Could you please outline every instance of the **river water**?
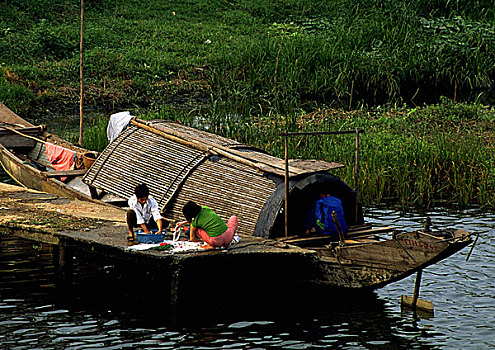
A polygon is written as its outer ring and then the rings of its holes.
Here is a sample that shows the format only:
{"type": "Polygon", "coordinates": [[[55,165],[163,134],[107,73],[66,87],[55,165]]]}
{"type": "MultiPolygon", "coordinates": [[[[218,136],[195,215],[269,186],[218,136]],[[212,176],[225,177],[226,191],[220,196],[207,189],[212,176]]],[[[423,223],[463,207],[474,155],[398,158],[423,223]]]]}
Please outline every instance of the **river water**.
{"type": "Polygon", "coordinates": [[[101,264],[88,256],[76,256],[75,273],[71,286],[59,282],[53,263],[53,248],[2,235],[0,241],[0,349],[305,349],[326,348],[349,349],[495,349],[495,239],[495,215],[478,210],[457,211],[439,210],[423,213],[413,212],[401,215],[398,211],[374,208],[366,212],[366,219],[378,225],[390,225],[406,228],[420,228],[426,216],[431,217],[434,228],[456,227],[480,233],[479,239],[468,261],[469,247],[446,260],[424,270],[420,297],[436,304],[434,317],[418,316],[400,310],[400,298],[402,294],[413,295],[414,276],[371,293],[348,296],[315,294],[310,290],[301,290],[298,298],[280,304],[277,297],[264,290],[250,300],[230,296],[230,307],[219,309],[208,303],[221,296],[211,296],[211,300],[191,300],[197,307],[197,313],[182,322],[171,321],[157,291],[148,285],[126,279],[122,270],[110,264],[101,264]]]}

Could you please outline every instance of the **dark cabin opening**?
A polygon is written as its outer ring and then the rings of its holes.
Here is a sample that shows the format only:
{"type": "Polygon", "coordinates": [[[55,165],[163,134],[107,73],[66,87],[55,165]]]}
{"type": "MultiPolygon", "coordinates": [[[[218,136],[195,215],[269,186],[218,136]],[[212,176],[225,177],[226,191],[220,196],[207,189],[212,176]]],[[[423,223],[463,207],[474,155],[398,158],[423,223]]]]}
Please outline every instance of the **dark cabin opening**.
{"type": "MultiPolygon", "coordinates": [[[[298,182],[290,189],[289,194],[288,236],[303,235],[306,230],[306,214],[320,197],[320,194],[329,194],[340,199],[343,205],[345,221],[349,226],[363,223],[362,209],[360,205],[358,207],[358,214],[356,219],[356,204],[355,191],[337,177],[329,174],[315,174],[298,182]]],[[[285,226],[284,201],[282,198],[280,210],[278,212],[269,236],[273,238],[285,236],[285,226]]]]}

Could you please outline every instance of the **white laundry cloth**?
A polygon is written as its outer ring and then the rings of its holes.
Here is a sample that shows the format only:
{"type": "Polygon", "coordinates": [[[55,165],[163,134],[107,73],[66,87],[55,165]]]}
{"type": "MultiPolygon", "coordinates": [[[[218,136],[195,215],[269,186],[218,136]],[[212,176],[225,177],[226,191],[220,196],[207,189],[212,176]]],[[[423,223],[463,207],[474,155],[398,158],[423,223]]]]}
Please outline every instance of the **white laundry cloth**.
{"type": "Polygon", "coordinates": [[[133,117],[129,111],[125,111],[117,113],[111,115],[107,128],[107,137],[110,143],[126,128],[130,121],[133,117]]]}
{"type": "MultiPolygon", "coordinates": [[[[166,240],[162,243],[167,243],[173,245],[174,248],[167,251],[175,254],[175,252],[198,251],[202,251],[204,250],[200,247],[205,244],[201,242],[180,241],[166,240]]],[[[133,245],[127,248],[129,250],[140,250],[138,251],[151,249],[160,246],[161,243],[141,243],[139,244],[133,245]]]]}

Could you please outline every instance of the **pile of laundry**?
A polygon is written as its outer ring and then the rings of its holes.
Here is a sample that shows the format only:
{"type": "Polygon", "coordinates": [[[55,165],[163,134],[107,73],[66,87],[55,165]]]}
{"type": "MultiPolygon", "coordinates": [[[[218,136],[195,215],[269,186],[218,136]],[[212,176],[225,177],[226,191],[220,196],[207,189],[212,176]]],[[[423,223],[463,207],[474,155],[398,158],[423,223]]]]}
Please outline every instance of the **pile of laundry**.
{"type": "Polygon", "coordinates": [[[130,246],[126,249],[133,250],[147,250],[151,249],[160,250],[165,250],[169,251],[173,253],[180,252],[199,251],[204,250],[200,247],[205,244],[202,242],[178,241],[170,240],[166,240],[160,243],[142,243],[130,246]]]}
{"type": "MultiPolygon", "coordinates": [[[[185,240],[171,239],[173,240],[165,240],[160,243],[142,243],[133,245],[126,248],[129,250],[139,250],[139,251],[152,249],[159,250],[168,251],[172,253],[181,252],[186,252],[201,251],[205,250],[201,247],[206,244],[203,242],[192,242],[185,240]]],[[[233,238],[231,245],[239,242],[240,238],[237,234],[233,238]]],[[[218,249],[223,249],[221,248],[215,248],[218,249]]]]}

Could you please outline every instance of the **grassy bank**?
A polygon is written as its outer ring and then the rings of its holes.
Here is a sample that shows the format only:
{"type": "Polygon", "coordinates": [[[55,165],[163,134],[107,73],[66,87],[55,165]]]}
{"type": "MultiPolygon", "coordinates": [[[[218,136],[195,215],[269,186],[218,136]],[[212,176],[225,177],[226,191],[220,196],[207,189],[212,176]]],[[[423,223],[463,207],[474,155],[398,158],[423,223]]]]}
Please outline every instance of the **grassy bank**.
{"type": "MultiPolygon", "coordinates": [[[[403,206],[428,206],[439,201],[464,205],[475,203],[495,207],[493,111],[484,105],[495,105],[495,4],[487,0],[428,1],[424,0],[394,1],[345,0],[325,1],[291,0],[287,1],[245,0],[229,1],[87,0],[85,14],[85,107],[87,112],[99,112],[105,115],[124,108],[132,110],[141,117],[176,119],[260,147],[280,156],[283,142],[277,135],[282,131],[329,130],[363,128],[360,185],[365,204],[395,200],[403,206]]],[[[37,119],[52,115],[78,114],[79,97],[79,48],[80,10],[78,1],[23,0],[0,2],[0,100],[19,114],[37,119]]],[[[348,166],[340,175],[353,184],[353,141],[348,137],[292,140],[292,156],[345,161],[348,166]]],[[[101,150],[105,145],[105,118],[91,120],[85,132],[85,146],[101,150]]]]}
{"type": "MultiPolygon", "coordinates": [[[[495,76],[495,4],[487,0],[427,1],[423,0],[397,1],[340,0],[332,1],[200,0],[196,1],[120,0],[104,1],[86,1],[85,56],[86,105],[90,108],[137,105],[142,107],[167,103],[190,108],[191,104],[209,106],[209,96],[242,114],[248,113],[259,106],[279,112],[286,112],[303,105],[307,108],[329,107],[352,108],[402,101],[411,105],[438,102],[440,97],[489,103],[494,101],[492,87],[495,76]]],[[[0,100],[18,110],[56,109],[77,110],[79,62],[79,1],[24,0],[0,2],[0,100]]]]}
{"type": "MultiPolygon", "coordinates": [[[[135,110],[134,114],[144,119],[163,119],[176,120],[188,125],[203,129],[259,147],[279,157],[284,157],[284,139],[277,134],[286,131],[356,130],[357,126],[366,132],[360,136],[360,157],[359,188],[361,200],[365,205],[393,203],[405,208],[412,207],[429,207],[440,204],[451,206],[466,207],[474,204],[495,209],[495,109],[479,105],[455,102],[444,98],[440,103],[413,109],[407,107],[367,110],[346,111],[333,109],[323,109],[308,113],[301,112],[288,115],[265,115],[254,118],[247,118],[224,113],[220,110],[201,115],[167,109],[151,111],[147,109],[135,110]]],[[[355,141],[353,135],[319,137],[303,136],[292,138],[290,142],[290,158],[308,158],[342,162],[347,166],[335,173],[354,187],[355,171],[354,157],[355,141]]],[[[107,145],[105,127],[109,117],[96,118],[85,133],[85,147],[101,150],[107,145]]],[[[76,142],[78,135],[65,135],[76,142]]]]}

